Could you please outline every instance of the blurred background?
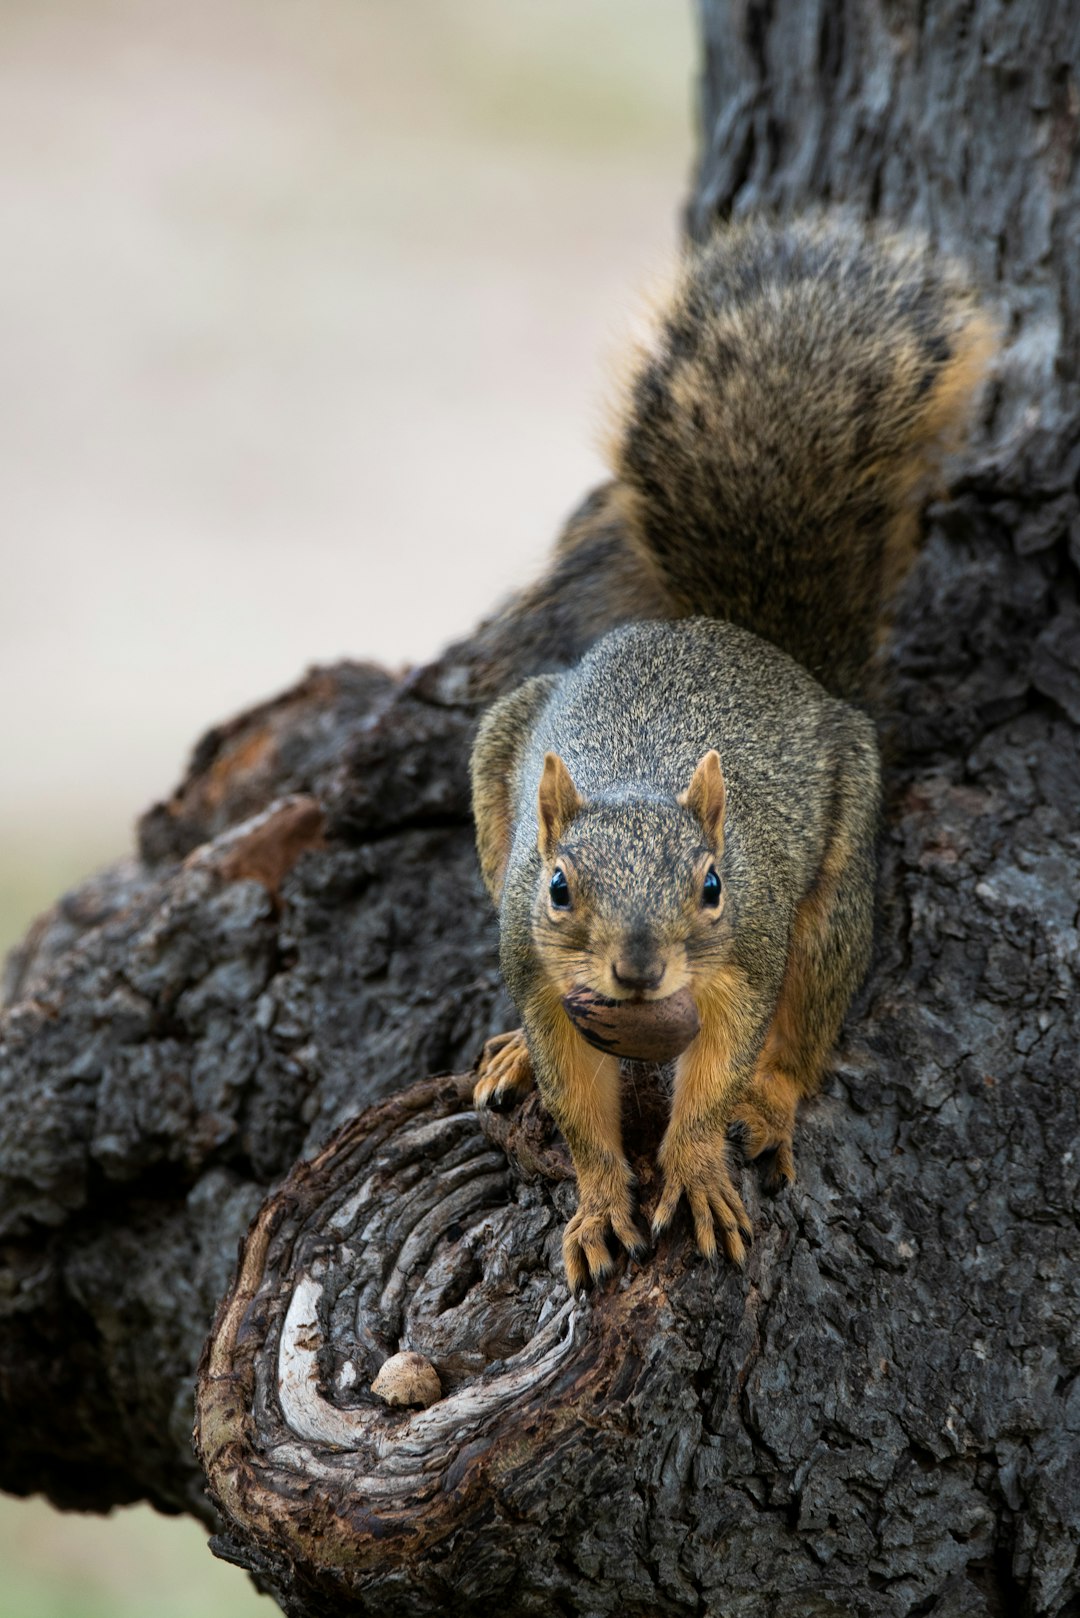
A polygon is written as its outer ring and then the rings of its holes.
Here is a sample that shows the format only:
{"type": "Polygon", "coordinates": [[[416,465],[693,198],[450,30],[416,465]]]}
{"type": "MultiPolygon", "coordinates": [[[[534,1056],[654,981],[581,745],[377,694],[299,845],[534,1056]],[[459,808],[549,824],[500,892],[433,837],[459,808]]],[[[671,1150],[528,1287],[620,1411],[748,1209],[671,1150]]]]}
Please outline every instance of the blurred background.
{"type": "MultiPolygon", "coordinates": [[[[648,285],[671,256],[691,162],[696,54],[690,0],[109,0],[7,0],[0,8],[0,530],[0,952],[63,887],[129,847],[134,815],[173,786],[193,742],[211,723],[295,680],[308,665],[350,654],[398,665],[428,656],[537,568],[561,520],[602,471],[597,449],[612,359],[648,285]]],[[[200,1527],[137,1507],[107,1519],[71,1517],[0,1495],[0,1618],[213,1618],[275,1611],[238,1572],[210,1559],[200,1527]]]]}

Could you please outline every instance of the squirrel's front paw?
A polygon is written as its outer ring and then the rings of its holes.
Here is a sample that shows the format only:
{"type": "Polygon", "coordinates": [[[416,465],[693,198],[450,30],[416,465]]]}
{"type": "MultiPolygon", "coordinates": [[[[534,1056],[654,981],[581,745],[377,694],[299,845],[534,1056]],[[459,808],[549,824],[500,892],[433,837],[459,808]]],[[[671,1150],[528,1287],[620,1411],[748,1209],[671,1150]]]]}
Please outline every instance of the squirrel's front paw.
{"type": "Polygon", "coordinates": [[[486,1106],[495,1111],[505,1110],[521,1099],[534,1083],[533,1067],[523,1031],[521,1028],[493,1037],[486,1042],[477,1070],[478,1077],[473,1092],[474,1106],[486,1106]]]}
{"type": "Polygon", "coordinates": [[[670,1224],[683,1194],[687,1197],[693,1220],[698,1251],[710,1260],[716,1256],[715,1222],[720,1228],[721,1241],[728,1258],[741,1266],[745,1261],[746,1245],[752,1238],[750,1223],[740,1196],[732,1181],[727,1162],[723,1133],[703,1139],[666,1139],[659,1155],[664,1176],[664,1189],[652,1223],[654,1233],[658,1234],[670,1224]]]}
{"type": "Polygon", "coordinates": [[[579,1183],[579,1207],[567,1224],[563,1238],[563,1258],[568,1285],[574,1293],[589,1283],[601,1280],[612,1268],[612,1258],[608,1243],[608,1232],[612,1230],[620,1243],[636,1258],[646,1250],[647,1242],[634,1221],[631,1182],[628,1174],[613,1175],[588,1186],[579,1183]]]}

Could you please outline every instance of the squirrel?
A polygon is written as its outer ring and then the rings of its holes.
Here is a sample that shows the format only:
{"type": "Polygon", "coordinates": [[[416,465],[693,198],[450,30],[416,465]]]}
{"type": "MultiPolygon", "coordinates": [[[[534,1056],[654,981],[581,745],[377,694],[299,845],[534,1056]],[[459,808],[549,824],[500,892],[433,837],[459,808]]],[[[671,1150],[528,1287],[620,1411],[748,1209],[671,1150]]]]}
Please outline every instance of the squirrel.
{"type": "Polygon", "coordinates": [[[572,1152],[579,1204],[563,1235],[564,1270],[573,1291],[607,1274],[611,1233],[634,1255],[644,1249],[621,1132],[618,1039],[598,1037],[574,1007],[591,1000],[631,1030],[667,1008],[690,1006],[659,1158],[663,1184],[652,1230],[665,1230],[685,1195],[699,1252],[743,1263],[751,1227],[728,1160],[728,1131],[740,1134],[749,1159],[771,1154],[770,1187],[794,1180],[793,1137],[798,1102],[817,1091],[843,1019],[870,963],[881,781],[875,726],[865,710],[892,596],[917,555],[922,503],[947,454],[959,448],[994,347],[994,329],[963,272],[912,238],[830,217],[721,226],[681,262],[672,293],[636,363],[613,441],[604,521],[616,514],[651,613],[601,637],[574,668],[535,676],[493,704],[481,722],[470,763],[481,875],[499,911],[501,967],[523,1027],[487,1042],[474,1094],[477,1105],[507,1106],[534,1082],[572,1152]]]}

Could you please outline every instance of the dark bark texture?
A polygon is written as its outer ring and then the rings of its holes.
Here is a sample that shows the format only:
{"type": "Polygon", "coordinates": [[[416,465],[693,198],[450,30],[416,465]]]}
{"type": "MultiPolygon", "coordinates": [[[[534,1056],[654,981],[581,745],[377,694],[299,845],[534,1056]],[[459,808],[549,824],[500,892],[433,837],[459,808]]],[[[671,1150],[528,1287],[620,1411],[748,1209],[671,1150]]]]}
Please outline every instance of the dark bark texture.
{"type": "MultiPolygon", "coordinates": [[[[93,1509],[140,1497],[214,1521],[190,1442],[194,1367],[220,1300],[199,1383],[199,1449],[222,1514],[216,1548],[251,1568],[296,1618],[348,1613],[855,1615],[859,1618],[1075,1618],[1080,1612],[1080,1279],[1078,1275],[1080,731],[1080,11],[1073,1],[703,0],[702,150],[687,228],[700,235],[714,216],[832,204],[916,226],[972,263],[999,310],[1006,343],[979,437],[948,504],[930,510],[926,552],[900,606],[883,724],[888,800],[876,962],[821,1099],[803,1110],[794,1190],[771,1202],[744,1176],[757,1236],[745,1274],[696,1260],[685,1227],[587,1301],[567,1299],[558,1258],[559,1229],[574,1200],[566,1157],[533,1100],[512,1120],[476,1119],[465,1082],[425,1077],[469,1069],[486,1035],[511,1025],[467,819],[467,746],[483,700],[529,673],[571,661],[607,623],[579,570],[633,570],[601,490],[582,509],[592,548],[561,552],[549,577],[404,683],[362,664],[318,670],[289,693],[206,737],[174,797],[145,816],[137,858],[80,887],[40,922],[9,965],[0,1059],[0,1485],[93,1509]],[[368,1391],[374,1370],[400,1346],[423,1352],[438,1369],[444,1397],[422,1412],[386,1408],[368,1391]],[[235,1248],[257,1214],[232,1285],[235,1248]]],[[[655,1072],[626,1075],[646,1200],[661,1087],[655,1072]]]]}

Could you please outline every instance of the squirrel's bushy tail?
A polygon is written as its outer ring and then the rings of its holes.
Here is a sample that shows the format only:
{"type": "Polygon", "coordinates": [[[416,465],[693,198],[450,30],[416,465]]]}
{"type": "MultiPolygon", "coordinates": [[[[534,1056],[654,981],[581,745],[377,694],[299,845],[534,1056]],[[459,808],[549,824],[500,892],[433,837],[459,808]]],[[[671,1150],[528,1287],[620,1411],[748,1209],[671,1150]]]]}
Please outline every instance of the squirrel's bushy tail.
{"type": "Polygon", "coordinates": [[[734,621],[784,648],[838,695],[853,696],[865,689],[893,591],[915,556],[921,502],[944,456],[959,445],[994,344],[994,330],[962,272],[915,240],[828,218],[783,224],[757,222],[720,228],[708,242],[688,254],[662,318],[633,378],[612,453],[619,502],[633,545],[645,555],[677,614],[697,613],[734,621]]]}

